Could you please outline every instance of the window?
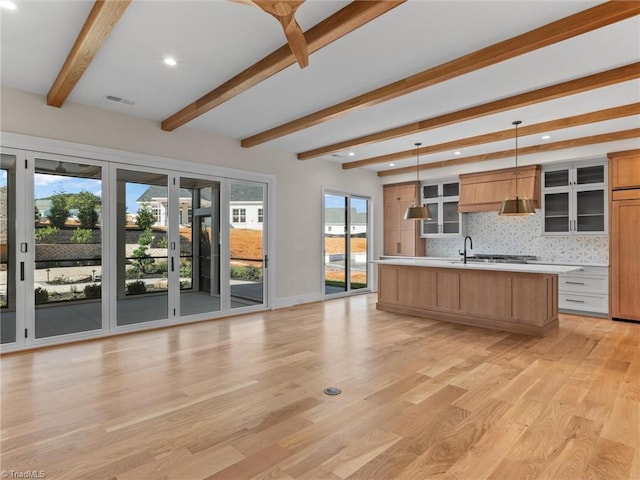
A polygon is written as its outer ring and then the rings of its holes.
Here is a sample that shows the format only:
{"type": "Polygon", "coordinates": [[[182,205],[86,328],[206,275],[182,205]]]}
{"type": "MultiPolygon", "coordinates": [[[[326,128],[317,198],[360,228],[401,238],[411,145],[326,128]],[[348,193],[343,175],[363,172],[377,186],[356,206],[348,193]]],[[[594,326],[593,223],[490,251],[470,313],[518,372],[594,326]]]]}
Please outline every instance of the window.
{"type": "Polygon", "coordinates": [[[263,208],[259,208],[258,211],[258,221],[259,223],[263,223],[264,221],[264,216],[263,212],[264,212],[263,208]]]}
{"type": "Polygon", "coordinates": [[[235,223],[246,223],[246,209],[244,208],[234,208],[232,211],[232,222],[235,223]]]}
{"type": "Polygon", "coordinates": [[[187,211],[187,224],[191,225],[192,221],[192,212],[193,212],[192,208],[189,208],[187,211]]]}
{"type": "Polygon", "coordinates": [[[159,207],[156,207],[152,208],[152,213],[155,219],[156,223],[161,223],[161,210],[159,207]]]}

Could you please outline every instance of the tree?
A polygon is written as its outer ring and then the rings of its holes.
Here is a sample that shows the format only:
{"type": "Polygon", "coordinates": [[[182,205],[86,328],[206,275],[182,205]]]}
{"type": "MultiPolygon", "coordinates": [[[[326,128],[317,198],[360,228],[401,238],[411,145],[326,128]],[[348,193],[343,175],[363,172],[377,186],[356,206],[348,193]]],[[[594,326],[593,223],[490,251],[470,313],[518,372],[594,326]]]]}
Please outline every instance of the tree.
{"type": "Polygon", "coordinates": [[[155,222],[155,217],[151,209],[147,204],[143,204],[139,209],[137,213],[137,224],[141,230],[145,231],[150,229],[155,222]]]}
{"type": "Polygon", "coordinates": [[[101,198],[98,196],[88,191],[82,191],[79,193],[74,195],[72,201],[72,206],[78,209],[78,218],[83,229],[93,229],[98,220],[99,215],[97,210],[101,207],[101,198]]]}
{"type": "Polygon", "coordinates": [[[69,211],[67,199],[67,195],[63,192],[58,192],[50,197],[51,204],[48,217],[51,225],[60,228],[64,228],[65,223],[69,215],[69,211]]]}
{"type": "Polygon", "coordinates": [[[151,229],[147,228],[139,235],[138,242],[139,247],[132,252],[132,256],[135,260],[134,261],[140,273],[147,273],[154,261],[148,253],[149,246],[153,240],[153,235],[151,229]]]}

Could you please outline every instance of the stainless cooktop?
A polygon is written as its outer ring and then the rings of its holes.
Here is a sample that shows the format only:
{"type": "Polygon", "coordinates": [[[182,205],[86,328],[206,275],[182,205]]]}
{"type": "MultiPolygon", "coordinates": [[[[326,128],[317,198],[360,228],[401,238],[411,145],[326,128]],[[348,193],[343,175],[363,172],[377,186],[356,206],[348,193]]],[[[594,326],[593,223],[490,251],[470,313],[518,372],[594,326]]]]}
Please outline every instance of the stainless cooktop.
{"type": "Polygon", "coordinates": [[[531,261],[537,260],[537,256],[523,255],[517,255],[495,254],[476,254],[471,256],[467,256],[467,262],[481,262],[504,263],[512,263],[525,264],[531,261]]]}

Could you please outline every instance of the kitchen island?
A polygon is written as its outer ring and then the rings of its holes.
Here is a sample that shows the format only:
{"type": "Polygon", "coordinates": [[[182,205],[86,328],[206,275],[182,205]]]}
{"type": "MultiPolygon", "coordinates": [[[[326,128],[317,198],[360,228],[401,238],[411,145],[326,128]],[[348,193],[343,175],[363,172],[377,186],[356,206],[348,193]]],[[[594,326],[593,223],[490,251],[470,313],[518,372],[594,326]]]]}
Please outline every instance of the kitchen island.
{"type": "Polygon", "coordinates": [[[558,327],[558,274],[578,270],[579,267],[533,264],[479,263],[464,263],[457,261],[414,259],[401,258],[376,261],[378,268],[378,300],[376,308],[381,310],[494,329],[537,336],[546,336],[558,327]]]}

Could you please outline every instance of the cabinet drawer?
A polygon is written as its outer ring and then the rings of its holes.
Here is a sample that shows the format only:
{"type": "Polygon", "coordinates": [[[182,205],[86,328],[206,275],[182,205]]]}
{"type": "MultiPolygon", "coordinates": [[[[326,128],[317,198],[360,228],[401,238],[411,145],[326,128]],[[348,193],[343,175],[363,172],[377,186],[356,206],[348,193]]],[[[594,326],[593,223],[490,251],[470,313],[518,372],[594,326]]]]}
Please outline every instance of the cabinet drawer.
{"type": "Polygon", "coordinates": [[[570,275],[561,275],[559,278],[558,290],[561,292],[580,293],[607,294],[608,290],[608,278],[603,276],[599,277],[578,276],[570,275]]]}
{"type": "Polygon", "coordinates": [[[559,294],[559,301],[558,305],[560,309],[566,309],[589,312],[608,313],[608,295],[591,295],[567,293],[563,292],[559,294]]]}
{"type": "Polygon", "coordinates": [[[566,275],[575,276],[608,276],[608,267],[604,266],[580,266],[580,271],[570,272],[566,275]]]}

